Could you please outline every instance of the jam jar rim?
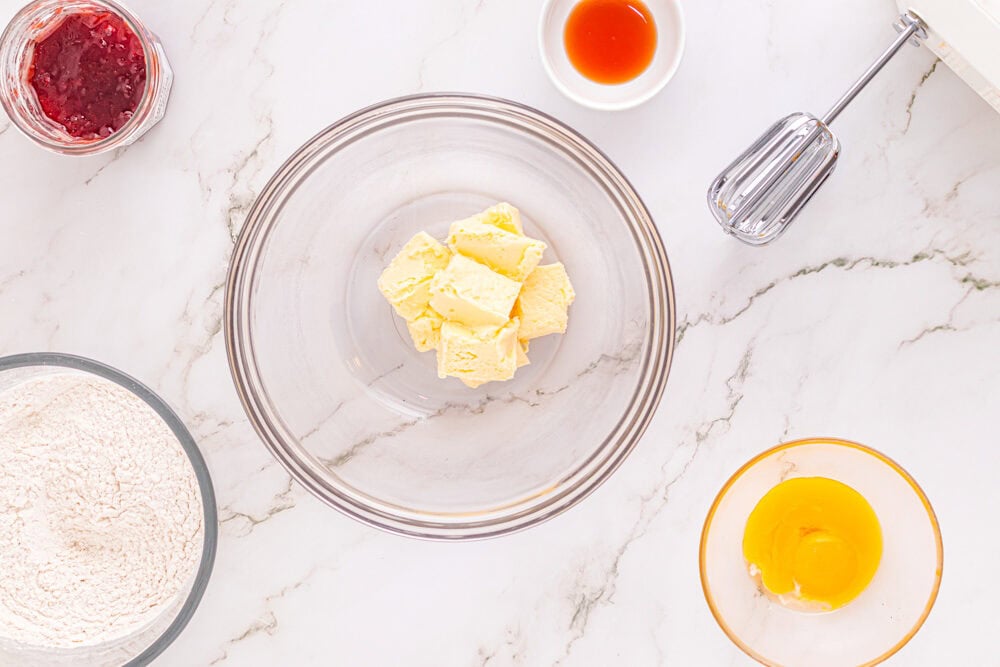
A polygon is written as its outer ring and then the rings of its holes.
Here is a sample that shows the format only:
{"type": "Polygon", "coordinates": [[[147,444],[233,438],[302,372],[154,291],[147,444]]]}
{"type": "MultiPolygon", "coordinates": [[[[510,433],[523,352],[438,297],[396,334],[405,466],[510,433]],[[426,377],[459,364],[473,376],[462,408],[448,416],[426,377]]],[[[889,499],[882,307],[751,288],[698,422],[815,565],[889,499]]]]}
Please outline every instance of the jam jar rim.
{"type": "Polygon", "coordinates": [[[157,49],[158,39],[132,11],[115,0],[33,0],[15,13],[0,36],[0,104],[18,130],[38,145],[60,154],[78,156],[94,155],[128,145],[138,139],[152,125],[144,126],[157,107],[162,87],[170,85],[170,71],[161,48],[157,49]],[[23,71],[9,72],[9,49],[23,50],[37,35],[32,19],[36,14],[53,12],[65,15],[96,7],[111,12],[121,18],[138,39],[142,48],[146,67],[146,83],[140,100],[131,118],[117,130],[106,137],[90,140],[62,140],[38,131],[27,122],[19,107],[8,97],[12,87],[24,94],[35,94],[28,82],[24,80],[23,71]]]}

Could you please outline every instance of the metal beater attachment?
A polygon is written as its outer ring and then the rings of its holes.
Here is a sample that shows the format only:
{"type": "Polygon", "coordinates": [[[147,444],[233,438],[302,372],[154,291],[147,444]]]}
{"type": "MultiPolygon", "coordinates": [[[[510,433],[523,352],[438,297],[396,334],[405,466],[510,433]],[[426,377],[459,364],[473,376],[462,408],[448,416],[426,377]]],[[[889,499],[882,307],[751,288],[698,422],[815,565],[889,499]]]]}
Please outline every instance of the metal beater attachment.
{"type": "Polygon", "coordinates": [[[900,17],[895,26],[900,34],[891,45],[864,73],[821,119],[806,113],[794,113],[778,121],[716,178],[708,191],[708,202],[714,216],[726,232],[749,245],[764,245],[779,237],[834,169],[840,150],[839,141],[829,128],[830,124],[908,40],[916,46],[927,34],[924,22],[911,11],[900,17]]]}

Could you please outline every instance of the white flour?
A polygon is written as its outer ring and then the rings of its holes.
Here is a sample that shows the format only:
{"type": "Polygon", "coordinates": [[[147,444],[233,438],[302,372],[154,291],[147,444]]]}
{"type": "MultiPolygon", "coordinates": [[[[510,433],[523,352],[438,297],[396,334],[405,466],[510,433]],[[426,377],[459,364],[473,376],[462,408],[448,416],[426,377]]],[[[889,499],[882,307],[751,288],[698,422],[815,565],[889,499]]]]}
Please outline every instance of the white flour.
{"type": "Polygon", "coordinates": [[[38,377],[0,391],[0,639],[40,647],[67,647],[97,644],[124,637],[153,621],[184,592],[199,563],[203,534],[203,520],[199,489],[192,465],[167,424],[143,401],[113,382],[84,373],[68,371],[38,377]]]}

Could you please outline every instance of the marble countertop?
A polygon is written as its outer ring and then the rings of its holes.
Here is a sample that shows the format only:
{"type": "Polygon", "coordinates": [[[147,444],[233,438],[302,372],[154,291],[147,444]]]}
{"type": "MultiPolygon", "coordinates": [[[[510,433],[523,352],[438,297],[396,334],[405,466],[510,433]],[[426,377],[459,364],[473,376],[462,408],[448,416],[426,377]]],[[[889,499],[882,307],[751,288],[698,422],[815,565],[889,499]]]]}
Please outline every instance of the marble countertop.
{"type": "MultiPolygon", "coordinates": [[[[844,153],[837,171],[783,240],[766,249],[747,248],[721,234],[704,204],[704,189],[718,170],[772,121],[792,110],[823,111],[892,38],[893,0],[687,2],[688,49],[674,82],[639,109],[611,114],[586,110],[560,96],[543,73],[535,42],[540,0],[331,1],[133,0],[130,4],[162,38],[177,76],[166,118],[137,144],[110,155],[76,160],[47,154],[0,121],[0,354],[47,350],[83,354],[113,365],[152,385],[182,415],[206,454],[215,480],[222,522],[217,565],[205,599],[182,637],[157,661],[157,665],[745,665],[750,663],[716,626],[704,601],[697,576],[697,538],[709,504],[723,481],[751,455],[783,440],[828,434],[864,442],[894,456],[923,485],[943,525],[946,566],[939,601],[922,631],[889,665],[985,664],[996,660],[996,558],[1000,535],[991,525],[1000,498],[997,420],[1000,391],[1000,116],[924,49],[904,50],[836,122],[844,153]],[[224,279],[234,238],[255,195],[285,157],[319,129],[359,107],[393,96],[438,90],[483,92],[532,104],[574,126],[611,156],[644,196],[663,235],[677,285],[679,341],[666,394],[652,426],[624,466],[588,500],[547,524],[507,538],[470,544],[430,544],[379,533],[337,514],[295,485],[253,434],[232,387],[220,330],[224,279]]],[[[11,15],[21,0],[0,0],[0,15],[11,15]]]]}

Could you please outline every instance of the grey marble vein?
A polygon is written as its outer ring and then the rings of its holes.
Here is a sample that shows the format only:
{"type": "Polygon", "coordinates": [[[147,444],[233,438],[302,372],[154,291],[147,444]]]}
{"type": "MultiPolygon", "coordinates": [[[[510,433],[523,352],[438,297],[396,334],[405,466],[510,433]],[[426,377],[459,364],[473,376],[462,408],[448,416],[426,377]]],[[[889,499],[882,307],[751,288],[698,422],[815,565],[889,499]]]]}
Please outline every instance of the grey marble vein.
{"type": "Polygon", "coordinates": [[[959,281],[963,284],[970,284],[975,291],[983,291],[993,289],[1000,287],[1000,280],[992,280],[981,278],[971,274],[968,274],[959,281]]]}
{"type": "Polygon", "coordinates": [[[938,66],[941,62],[939,58],[935,58],[928,70],[924,72],[917,84],[914,88],[905,107],[906,121],[900,133],[902,135],[906,135],[910,128],[913,116],[913,108],[920,90],[927,81],[935,72],[938,66]]]}
{"type": "Polygon", "coordinates": [[[775,279],[754,291],[742,306],[729,315],[719,315],[709,312],[700,313],[693,318],[686,316],[677,328],[677,341],[679,345],[690,330],[705,324],[716,326],[721,326],[731,323],[750,310],[757,300],[779,286],[805,276],[813,275],[831,269],[837,269],[847,272],[859,267],[867,268],[890,269],[907,266],[940,258],[954,266],[966,266],[975,260],[968,251],[958,255],[949,255],[946,251],[939,249],[928,249],[914,254],[910,259],[900,260],[867,256],[856,258],[840,257],[814,265],[801,268],[786,276],[775,279]]]}
{"type": "MultiPolygon", "coordinates": [[[[933,334],[954,333],[968,331],[978,325],[960,326],[955,325],[957,312],[976,292],[1000,288],[1000,281],[995,281],[979,278],[969,274],[962,279],[961,283],[970,286],[949,310],[947,318],[944,322],[926,327],[915,335],[900,342],[896,349],[901,350],[920,341],[933,334]]],[[[1000,321],[1000,318],[992,318],[990,322],[1000,321]]]]}
{"type": "Polygon", "coordinates": [[[219,507],[221,516],[219,523],[223,525],[238,520],[243,524],[242,532],[238,533],[238,537],[244,537],[254,531],[256,527],[270,520],[280,514],[294,508],[296,504],[292,497],[295,487],[290,475],[283,490],[273,496],[267,510],[262,514],[254,514],[235,510],[230,506],[219,507]]]}
{"type": "Polygon", "coordinates": [[[947,192],[941,198],[925,198],[923,207],[920,214],[925,217],[937,216],[942,214],[950,204],[958,198],[960,189],[968,180],[980,174],[978,170],[970,174],[957,180],[947,192]]]}
{"type": "Polygon", "coordinates": [[[524,637],[520,623],[505,628],[505,638],[503,643],[491,649],[481,645],[476,652],[476,663],[481,667],[487,667],[494,664],[522,664],[524,660],[524,654],[523,645],[524,637]],[[501,654],[509,655],[509,661],[505,661],[501,654]]]}
{"type": "MultiPolygon", "coordinates": [[[[332,467],[339,467],[349,462],[370,445],[376,442],[395,437],[426,421],[454,412],[478,415],[484,413],[490,405],[499,404],[523,403],[531,408],[539,407],[545,399],[557,395],[572,385],[567,384],[556,388],[548,390],[542,388],[534,390],[529,396],[533,395],[535,399],[516,394],[488,395],[478,401],[467,403],[449,402],[437,410],[421,417],[403,421],[388,429],[368,435],[348,446],[345,451],[334,457],[318,458],[323,464],[332,467]]],[[[619,355],[603,354],[576,374],[577,380],[593,373],[600,368],[611,365],[614,374],[619,374],[629,369],[641,350],[641,343],[628,343],[619,355]]],[[[398,367],[384,374],[394,372],[398,367]]],[[[338,405],[334,413],[342,407],[338,405]]],[[[313,435],[312,431],[307,435],[313,435]]]]}
{"type": "Polygon", "coordinates": [[[200,444],[204,445],[228,430],[235,422],[232,418],[218,417],[206,411],[199,411],[194,413],[187,422],[189,428],[196,437],[200,444]]]}
{"type": "Polygon", "coordinates": [[[575,644],[585,636],[593,612],[600,606],[613,601],[622,561],[631,547],[646,534],[650,526],[668,504],[672,488],[683,479],[696,460],[703,444],[722,428],[728,429],[744,396],[743,386],[750,375],[754,344],[751,340],[735,370],[725,382],[727,388],[726,407],[723,414],[702,423],[694,430],[694,443],[681,443],[677,450],[689,449],[689,453],[677,473],[671,476],[667,471],[673,461],[672,457],[660,467],[663,477],[654,487],[652,492],[641,498],[639,515],[625,539],[617,547],[600,585],[594,589],[581,591],[576,598],[569,625],[572,635],[564,647],[562,655],[554,664],[561,665],[569,658],[575,644]]]}
{"type": "Polygon", "coordinates": [[[207,296],[199,301],[196,297],[197,288],[190,294],[180,318],[191,332],[196,330],[195,319],[198,314],[208,313],[207,320],[202,333],[198,335],[195,341],[186,346],[179,346],[175,348],[178,352],[183,352],[183,363],[180,373],[180,382],[186,396],[188,393],[190,377],[195,365],[210,352],[214,345],[216,337],[222,333],[223,319],[221,300],[225,286],[224,279],[209,287],[207,296]]]}
{"type": "Polygon", "coordinates": [[[271,141],[274,131],[274,125],[270,114],[265,114],[264,119],[264,131],[248,151],[226,170],[231,176],[231,184],[228,190],[227,198],[228,202],[225,212],[226,224],[231,240],[235,243],[238,238],[246,216],[256,198],[256,194],[251,192],[243,193],[236,193],[237,187],[252,181],[263,169],[260,159],[263,148],[271,141]]]}
{"type": "MultiPolygon", "coordinates": [[[[635,342],[627,343],[619,354],[610,354],[602,353],[599,358],[589,364],[574,377],[576,381],[594,372],[603,366],[610,365],[614,367],[614,374],[618,374],[628,370],[636,360],[642,348],[642,342],[635,342]]],[[[553,396],[562,392],[570,387],[573,383],[568,383],[553,389],[538,388],[534,393],[538,398],[553,396]]],[[[537,403],[528,403],[534,407],[537,403]]]]}
{"type": "Polygon", "coordinates": [[[400,434],[405,432],[422,421],[422,419],[413,419],[401,423],[390,429],[378,432],[370,435],[352,444],[343,452],[335,457],[318,459],[325,465],[335,468],[343,465],[349,462],[366,447],[379,440],[392,438],[400,434]]]}
{"type": "Polygon", "coordinates": [[[99,176],[103,173],[108,166],[115,162],[127,152],[129,146],[124,146],[113,151],[109,159],[103,164],[90,176],[83,182],[84,186],[88,186],[99,176]]]}
{"type": "Polygon", "coordinates": [[[461,16],[454,29],[445,36],[428,47],[424,54],[419,61],[417,67],[417,81],[415,89],[417,92],[425,90],[425,79],[430,60],[436,51],[460,35],[467,26],[477,17],[479,13],[486,4],[486,0],[478,0],[467,16],[461,16]]]}
{"type": "Polygon", "coordinates": [[[276,593],[268,596],[264,599],[264,613],[256,619],[241,633],[226,642],[221,655],[208,663],[210,666],[219,664],[228,660],[231,647],[259,634],[273,635],[278,630],[278,619],[271,606],[274,602],[283,598],[290,592],[300,589],[319,568],[314,568],[301,579],[286,586],[276,593]]]}
{"type": "Polygon", "coordinates": [[[12,273],[0,279],[0,294],[14,283],[25,276],[27,272],[24,268],[20,270],[12,273]]]}

